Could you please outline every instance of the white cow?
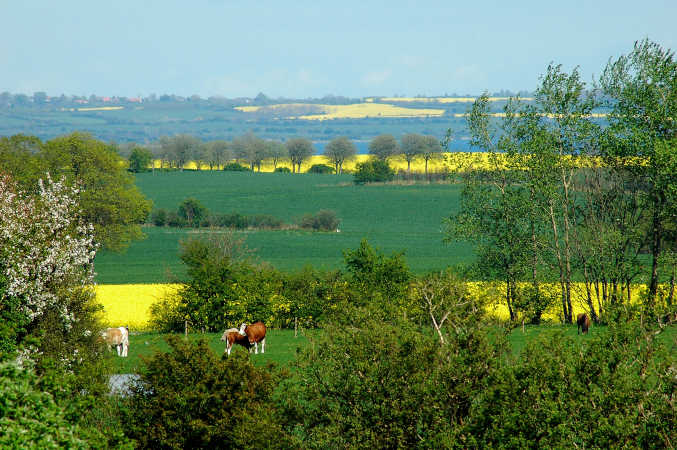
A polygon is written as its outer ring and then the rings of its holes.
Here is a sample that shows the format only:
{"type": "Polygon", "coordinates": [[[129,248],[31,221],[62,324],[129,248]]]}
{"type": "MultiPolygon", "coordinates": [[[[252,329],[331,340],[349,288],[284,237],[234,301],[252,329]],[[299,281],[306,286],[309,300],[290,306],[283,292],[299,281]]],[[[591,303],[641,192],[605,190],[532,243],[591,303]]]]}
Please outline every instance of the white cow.
{"type": "Polygon", "coordinates": [[[109,352],[111,346],[115,346],[117,351],[118,356],[126,357],[128,356],[129,342],[129,331],[128,327],[120,327],[116,328],[108,328],[104,331],[101,332],[101,334],[109,348],[109,352]]]}

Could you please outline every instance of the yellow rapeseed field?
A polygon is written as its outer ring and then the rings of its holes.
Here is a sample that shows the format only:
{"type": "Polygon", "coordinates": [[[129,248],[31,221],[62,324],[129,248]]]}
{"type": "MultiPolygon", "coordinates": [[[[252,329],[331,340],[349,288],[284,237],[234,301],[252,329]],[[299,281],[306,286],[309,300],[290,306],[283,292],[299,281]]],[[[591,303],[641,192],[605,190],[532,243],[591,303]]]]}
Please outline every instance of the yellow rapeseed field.
{"type": "Polygon", "coordinates": [[[126,284],[124,285],[99,285],[95,287],[97,301],[104,306],[103,319],[104,325],[111,327],[126,326],[135,331],[148,329],[150,316],[150,306],[163,296],[177,289],[180,285],[174,284],[126,284]]]}
{"type": "MultiPolygon", "coordinates": [[[[180,286],[176,284],[130,284],[128,285],[96,285],[96,292],[97,300],[104,306],[104,325],[114,327],[126,325],[133,331],[149,330],[150,305],[166,294],[176,290],[180,286]]],[[[486,299],[489,303],[488,314],[501,320],[507,320],[509,316],[507,305],[503,301],[505,285],[499,282],[469,282],[468,286],[471,293],[486,299]]],[[[541,286],[544,291],[557,300],[543,315],[544,319],[558,322],[562,320],[561,314],[561,304],[559,300],[559,283],[548,283],[541,286]]],[[[584,300],[585,294],[583,283],[574,283],[572,299],[574,314],[587,311],[584,300]]],[[[632,293],[632,302],[640,302],[640,296],[647,290],[645,285],[634,285],[632,293]]],[[[596,301],[593,297],[596,306],[596,301]]]]}
{"type": "Polygon", "coordinates": [[[388,104],[364,102],[355,104],[341,105],[307,104],[300,103],[290,104],[281,104],[265,106],[240,106],[234,108],[243,112],[269,112],[273,113],[277,110],[282,111],[286,118],[291,119],[318,120],[345,119],[376,118],[382,117],[397,118],[440,116],[444,114],[444,109],[438,109],[406,108],[388,104]]]}
{"type": "MultiPolygon", "coordinates": [[[[409,102],[442,103],[473,103],[478,97],[382,97],[380,98],[371,98],[365,99],[365,101],[372,102],[376,101],[389,102],[409,102]]],[[[509,100],[509,97],[488,97],[488,101],[492,102],[505,101],[509,100]]],[[[521,100],[528,101],[535,100],[531,97],[520,97],[521,100]]]]}

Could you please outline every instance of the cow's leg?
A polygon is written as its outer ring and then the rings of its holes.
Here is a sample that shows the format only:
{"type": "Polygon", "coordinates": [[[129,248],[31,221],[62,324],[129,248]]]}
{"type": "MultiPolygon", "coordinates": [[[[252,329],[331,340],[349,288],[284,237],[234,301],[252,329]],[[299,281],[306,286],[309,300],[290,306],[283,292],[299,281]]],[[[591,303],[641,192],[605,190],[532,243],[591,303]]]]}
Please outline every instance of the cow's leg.
{"type": "Polygon", "coordinates": [[[123,344],[123,357],[127,357],[128,355],[128,350],[129,346],[128,342],[127,342],[123,344]]]}
{"type": "Polygon", "coordinates": [[[227,342],[226,348],[226,352],[228,356],[230,356],[232,345],[230,342],[227,342]]]}
{"type": "Polygon", "coordinates": [[[255,354],[258,354],[258,343],[256,342],[254,342],[255,354]]]}
{"type": "Polygon", "coordinates": [[[264,338],[261,341],[262,352],[261,350],[262,355],[264,352],[265,354],[265,338],[264,338]]]}

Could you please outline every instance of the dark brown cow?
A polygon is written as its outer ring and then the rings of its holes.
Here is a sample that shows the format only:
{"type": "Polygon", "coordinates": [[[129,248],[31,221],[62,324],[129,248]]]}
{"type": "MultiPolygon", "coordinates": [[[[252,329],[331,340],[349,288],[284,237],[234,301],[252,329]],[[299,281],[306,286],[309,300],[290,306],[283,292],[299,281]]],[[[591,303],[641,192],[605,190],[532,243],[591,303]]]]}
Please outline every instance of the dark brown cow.
{"type": "Polygon", "coordinates": [[[577,316],[577,334],[580,334],[581,330],[584,335],[588,332],[590,325],[590,319],[587,314],[583,313],[579,313],[577,316]]]}
{"type": "Polygon", "coordinates": [[[248,339],[250,345],[253,345],[255,349],[255,354],[258,354],[258,344],[260,341],[262,349],[262,353],[265,353],[265,343],[266,327],[263,322],[258,321],[248,326],[244,322],[241,326],[239,332],[242,336],[246,335],[248,339]]]}
{"type": "Polygon", "coordinates": [[[221,341],[226,341],[226,347],[225,351],[229,356],[232,348],[234,344],[240,345],[251,351],[251,345],[247,336],[240,334],[239,329],[235,328],[231,328],[226,330],[225,330],[221,338],[221,341]]]}

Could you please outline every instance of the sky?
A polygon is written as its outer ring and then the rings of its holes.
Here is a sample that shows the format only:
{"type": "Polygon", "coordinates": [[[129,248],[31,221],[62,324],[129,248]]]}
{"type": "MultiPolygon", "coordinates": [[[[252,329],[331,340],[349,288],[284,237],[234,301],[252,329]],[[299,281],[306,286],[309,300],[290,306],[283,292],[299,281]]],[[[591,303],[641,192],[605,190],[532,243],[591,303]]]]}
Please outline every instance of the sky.
{"type": "Polygon", "coordinates": [[[562,64],[567,72],[578,66],[586,82],[598,75],[609,59],[630,52],[635,41],[648,37],[665,48],[677,49],[677,1],[673,0],[463,1],[290,0],[286,1],[250,0],[126,0],[106,1],[0,0],[0,92],[58,95],[144,96],[166,94],[235,97],[255,97],[260,91],[270,97],[305,98],[332,95],[352,97],[379,96],[404,96],[475,95],[507,89],[512,91],[533,90],[550,62],[562,64]]]}

